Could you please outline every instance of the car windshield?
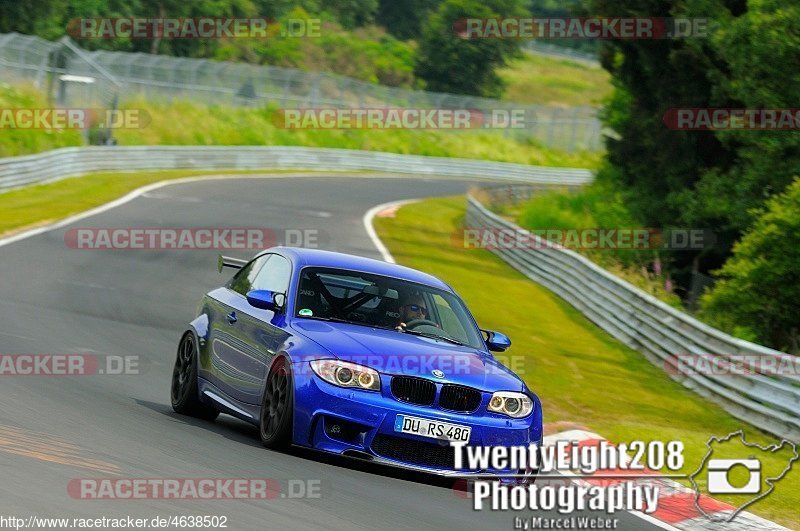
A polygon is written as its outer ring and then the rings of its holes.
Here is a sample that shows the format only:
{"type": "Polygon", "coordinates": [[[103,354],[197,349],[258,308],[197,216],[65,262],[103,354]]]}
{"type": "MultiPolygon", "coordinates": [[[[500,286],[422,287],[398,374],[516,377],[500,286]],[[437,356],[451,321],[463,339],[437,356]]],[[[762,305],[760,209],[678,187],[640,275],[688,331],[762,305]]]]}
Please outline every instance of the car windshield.
{"type": "Polygon", "coordinates": [[[466,308],[459,298],[450,293],[425,285],[380,275],[330,268],[304,268],[301,274],[295,305],[295,317],[345,322],[359,325],[391,329],[397,329],[398,333],[410,333],[452,343],[469,345],[474,348],[483,349],[483,340],[466,308]]]}

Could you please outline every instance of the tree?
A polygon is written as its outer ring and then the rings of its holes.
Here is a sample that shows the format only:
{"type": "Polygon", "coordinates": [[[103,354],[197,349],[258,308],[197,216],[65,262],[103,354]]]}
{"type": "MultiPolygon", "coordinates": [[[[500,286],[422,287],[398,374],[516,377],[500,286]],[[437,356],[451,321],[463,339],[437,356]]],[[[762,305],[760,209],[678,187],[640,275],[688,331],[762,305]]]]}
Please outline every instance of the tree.
{"type": "Polygon", "coordinates": [[[800,210],[800,179],[796,179],[785,192],[768,200],[765,209],[750,214],[758,218],[753,226],[733,247],[733,255],[717,273],[722,278],[701,300],[703,316],[714,324],[727,330],[793,353],[800,353],[800,210]]]}
{"type": "Polygon", "coordinates": [[[378,0],[328,0],[321,3],[323,10],[331,12],[343,27],[350,29],[363,26],[373,22],[378,8],[378,0]]]}
{"type": "Polygon", "coordinates": [[[518,50],[518,42],[513,39],[491,38],[466,39],[456,35],[453,25],[468,18],[493,19],[525,16],[526,12],[518,0],[491,0],[482,2],[478,0],[446,0],[430,18],[425,26],[420,44],[415,71],[417,76],[425,81],[427,90],[498,98],[502,92],[503,84],[495,70],[504,65],[518,50]]]}
{"type": "Polygon", "coordinates": [[[376,20],[381,25],[385,27],[391,34],[400,39],[415,39],[421,36],[424,23],[432,12],[436,11],[442,0],[380,0],[376,20]]]}
{"type": "Polygon", "coordinates": [[[607,141],[608,165],[598,176],[616,184],[627,196],[629,207],[643,225],[658,227],[693,227],[713,230],[718,237],[714,247],[698,252],[673,253],[672,258],[678,281],[685,285],[692,270],[708,272],[721,266],[731,253],[732,245],[752,221],[749,213],[771,195],[786,188],[800,160],[800,140],[787,132],[723,131],[671,131],[661,119],[670,108],[793,107],[800,84],[800,74],[785,66],[795,61],[800,51],[797,34],[800,29],[798,6],[789,7],[774,0],[757,0],[747,4],[742,0],[591,0],[591,13],[636,17],[708,18],[710,35],[680,39],[622,40],[604,42],[601,51],[602,65],[612,73],[617,92],[605,110],[605,121],[617,134],[607,141]]]}
{"type": "MultiPolygon", "coordinates": [[[[711,104],[717,107],[760,108],[795,108],[800,87],[800,72],[786,65],[796,64],[800,55],[800,4],[780,2],[773,0],[750,1],[744,14],[738,17],[731,17],[714,31],[707,43],[689,42],[694,49],[705,47],[713,49],[716,60],[705,62],[708,77],[713,84],[711,104]]],[[[687,222],[697,224],[718,221],[726,231],[740,235],[753,221],[752,214],[771,196],[782,192],[793,180],[800,165],[800,137],[796,132],[740,129],[715,132],[715,136],[724,149],[733,154],[728,164],[716,166],[703,174],[692,191],[683,195],[686,207],[684,215],[687,222]]]]}
{"type": "MultiPolygon", "coordinates": [[[[646,226],[663,227],[679,223],[682,205],[672,201],[673,194],[692,186],[698,180],[701,170],[720,162],[721,153],[717,141],[711,132],[677,132],[666,129],[661,117],[669,108],[681,105],[699,107],[708,106],[712,89],[703,61],[686,52],[686,40],[652,39],[607,41],[601,51],[601,63],[612,74],[616,92],[603,117],[618,135],[607,140],[608,160],[615,170],[611,176],[627,192],[631,210],[646,226]]],[[[613,13],[617,16],[640,17],[669,17],[676,1],[661,2],[618,0],[593,1],[593,13],[613,13]]]]}
{"type": "Polygon", "coordinates": [[[57,38],[65,33],[61,14],[67,5],[67,0],[0,0],[0,33],[16,32],[37,35],[50,39],[57,38]]]}

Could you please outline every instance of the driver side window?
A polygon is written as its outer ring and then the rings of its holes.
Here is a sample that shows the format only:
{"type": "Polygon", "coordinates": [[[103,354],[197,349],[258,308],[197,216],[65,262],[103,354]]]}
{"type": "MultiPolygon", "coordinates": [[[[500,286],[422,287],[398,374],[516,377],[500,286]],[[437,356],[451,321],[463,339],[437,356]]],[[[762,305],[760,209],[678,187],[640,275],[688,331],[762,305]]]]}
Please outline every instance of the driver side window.
{"type": "Polygon", "coordinates": [[[234,275],[229,284],[230,289],[242,295],[245,295],[254,288],[252,287],[258,274],[271,255],[267,254],[259,257],[252,261],[234,275]]]}
{"type": "Polygon", "coordinates": [[[257,274],[253,282],[251,290],[268,290],[273,292],[287,294],[291,276],[291,265],[289,261],[282,256],[276,254],[272,254],[266,263],[257,274]]]}

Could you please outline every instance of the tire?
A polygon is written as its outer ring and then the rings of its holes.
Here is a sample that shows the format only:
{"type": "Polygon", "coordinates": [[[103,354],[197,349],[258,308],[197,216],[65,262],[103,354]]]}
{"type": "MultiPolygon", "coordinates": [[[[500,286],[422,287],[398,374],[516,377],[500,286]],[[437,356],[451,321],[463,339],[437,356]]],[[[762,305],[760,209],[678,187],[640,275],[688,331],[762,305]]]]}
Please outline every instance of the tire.
{"type": "Polygon", "coordinates": [[[262,443],[265,447],[272,449],[281,449],[287,447],[291,441],[294,400],[294,387],[290,361],[286,357],[281,357],[273,363],[268,375],[263,396],[260,417],[259,430],[262,443]]]}
{"type": "Polygon", "coordinates": [[[198,387],[198,351],[194,336],[191,332],[187,332],[182,338],[179,344],[171,384],[171,402],[173,410],[178,413],[207,420],[214,420],[219,414],[218,410],[201,402],[199,398],[198,387]]]}

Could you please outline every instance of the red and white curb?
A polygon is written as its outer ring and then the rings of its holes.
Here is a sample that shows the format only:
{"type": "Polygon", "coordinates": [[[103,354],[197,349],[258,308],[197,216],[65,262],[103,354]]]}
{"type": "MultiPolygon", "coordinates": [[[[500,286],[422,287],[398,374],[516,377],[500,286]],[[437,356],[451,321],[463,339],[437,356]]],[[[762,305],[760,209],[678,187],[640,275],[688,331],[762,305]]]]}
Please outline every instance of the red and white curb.
{"type": "MultiPolygon", "coordinates": [[[[630,513],[664,529],[693,531],[698,530],[707,530],[742,531],[755,529],[764,530],[789,530],[779,525],[748,512],[741,512],[730,522],[718,521],[726,519],[736,508],[704,495],[700,496],[699,502],[704,511],[712,516],[714,520],[702,514],[695,505],[695,491],[669,478],[659,477],[658,473],[653,471],[607,470],[597,470],[596,475],[630,475],[635,473],[637,477],[631,480],[620,478],[591,479],[590,475],[581,475],[579,479],[576,473],[568,471],[559,471],[562,475],[575,477],[572,481],[576,484],[587,486],[609,486],[631,481],[642,484],[659,486],[658,507],[651,515],[632,510],[630,513]]],[[[597,434],[583,430],[573,429],[544,437],[543,446],[554,446],[556,441],[563,440],[577,442],[578,446],[596,445],[604,438],[597,434]]]]}

